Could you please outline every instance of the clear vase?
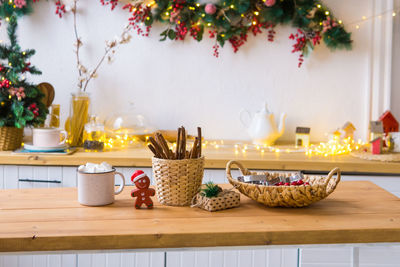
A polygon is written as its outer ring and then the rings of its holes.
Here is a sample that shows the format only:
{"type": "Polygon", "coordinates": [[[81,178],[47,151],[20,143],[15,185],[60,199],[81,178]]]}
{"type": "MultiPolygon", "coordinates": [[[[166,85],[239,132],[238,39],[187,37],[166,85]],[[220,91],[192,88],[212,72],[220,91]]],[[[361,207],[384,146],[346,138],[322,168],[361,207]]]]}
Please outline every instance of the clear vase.
{"type": "Polygon", "coordinates": [[[87,123],[89,118],[90,98],[89,94],[85,92],[80,91],[80,92],[72,94],[71,98],[70,107],[70,111],[69,116],[65,124],[65,128],[68,133],[68,142],[70,146],[83,146],[83,136],[85,124],[87,123]]]}

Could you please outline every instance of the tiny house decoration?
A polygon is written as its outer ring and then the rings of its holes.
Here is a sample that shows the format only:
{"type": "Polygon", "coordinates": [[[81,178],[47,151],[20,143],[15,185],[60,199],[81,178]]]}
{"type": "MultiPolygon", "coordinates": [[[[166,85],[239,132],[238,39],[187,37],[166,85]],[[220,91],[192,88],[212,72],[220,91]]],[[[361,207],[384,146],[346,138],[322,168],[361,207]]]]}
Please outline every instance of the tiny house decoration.
{"type": "Polygon", "coordinates": [[[341,138],[341,131],[340,133],[339,129],[334,130],[333,132],[329,133],[329,140],[332,141],[337,141],[335,140],[339,141],[341,138]]]}
{"type": "Polygon", "coordinates": [[[379,137],[383,137],[384,130],[383,129],[383,125],[382,121],[370,121],[369,127],[370,133],[370,141],[374,140],[379,137]]]}
{"type": "Polygon", "coordinates": [[[380,116],[379,121],[381,121],[383,125],[383,130],[386,135],[390,132],[398,132],[399,130],[399,123],[390,111],[386,111],[380,116]]]}
{"type": "Polygon", "coordinates": [[[23,135],[23,128],[26,126],[33,126],[42,124],[46,117],[48,110],[41,100],[43,95],[35,84],[30,83],[27,79],[27,75],[31,74],[36,75],[42,74],[39,70],[30,63],[29,58],[35,54],[35,50],[31,49],[23,50],[18,43],[16,32],[18,26],[17,21],[18,17],[27,13],[31,10],[30,5],[24,1],[20,1],[11,5],[12,1],[7,1],[0,4],[0,18],[7,22],[7,32],[9,40],[9,44],[4,43],[0,44],[0,146],[0,150],[13,150],[20,147],[23,135]]]}
{"type": "Polygon", "coordinates": [[[372,154],[382,154],[383,142],[382,137],[378,137],[376,138],[370,142],[371,144],[371,150],[372,154]]]}
{"type": "Polygon", "coordinates": [[[131,178],[132,182],[136,185],[137,188],[131,191],[131,195],[132,197],[136,197],[135,206],[136,209],[140,209],[140,207],[144,204],[146,205],[148,209],[152,209],[153,207],[153,202],[151,198],[151,196],[155,196],[155,191],[153,188],[149,188],[150,184],[150,180],[148,176],[142,171],[141,170],[137,170],[132,176],[131,178]]]}
{"type": "Polygon", "coordinates": [[[205,210],[213,212],[213,211],[217,211],[236,207],[240,205],[240,194],[234,191],[230,190],[222,190],[222,188],[212,182],[207,182],[198,194],[194,198],[192,202],[192,207],[199,207],[205,210]]]}
{"type": "Polygon", "coordinates": [[[354,125],[350,122],[346,122],[343,126],[341,130],[343,134],[344,138],[349,138],[354,139],[354,133],[356,129],[354,125]]]}
{"type": "MultiPolygon", "coordinates": [[[[351,33],[346,31],[342,21],[335,18],[330,10],[319,1],[313,0],[287,0],[283,1],[257,0],[226,0],[197,2],[193,0],[147,0],[129,1],[125,0],[123,8],[131,13],[129,20],[134,29],[139,35],[148,36],[151,28],[155,21],[167,24],[167,28],[161,33],[161,42],[168,39],[178,41],[183,40],[188,36],[200,42],[205,34],[215,40],[214,51],[214,56],[219,57],[219,48],[224,46],[226,42],[230,43],[235,53],[246,43],[250,34],[258,36],[264,29],[267,33],[268,42],[274,41],[276,24],[290,24],[298,30],[288,37],[294,41],[291,52],[299,54],[298,67],[302,65],[305,56],[323,41],[331,50],[346,48],[350,49],[352,44],[351,33]]],[[[113,10],[119,0],[100,0],[105,5],[110,5],[113,10]]]]}
{"type": "Polygon", "coordinates": [[[308,147],[310,144],[310,128],[306,127],[296,127],[296,137],[295,146],[298,147],[308,147]]]}

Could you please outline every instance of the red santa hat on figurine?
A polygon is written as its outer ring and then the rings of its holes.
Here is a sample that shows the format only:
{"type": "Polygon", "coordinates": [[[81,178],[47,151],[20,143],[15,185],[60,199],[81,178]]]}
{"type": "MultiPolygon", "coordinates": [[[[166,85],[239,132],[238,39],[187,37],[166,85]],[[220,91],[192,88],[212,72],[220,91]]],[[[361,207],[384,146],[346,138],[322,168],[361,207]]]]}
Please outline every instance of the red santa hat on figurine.
{"type": "Polygon", "coordinates": [[[131,178],[132,182],[134,182],[134,183],[140,179],[144,177],[148,177],[147,176],[142,170],[138,170],[136,171],[135,171],[131,178]]]}

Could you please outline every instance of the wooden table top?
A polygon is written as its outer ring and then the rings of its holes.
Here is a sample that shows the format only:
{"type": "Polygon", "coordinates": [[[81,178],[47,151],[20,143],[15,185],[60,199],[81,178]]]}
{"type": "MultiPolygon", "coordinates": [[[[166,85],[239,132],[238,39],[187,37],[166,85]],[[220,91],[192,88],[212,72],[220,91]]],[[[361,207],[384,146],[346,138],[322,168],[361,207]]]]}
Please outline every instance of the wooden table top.
{"type": "MultiPolygon", "coordinates": [[[[291,153],[281,152],[267,152],[263,153],[254,150],[236,154],[234,147],[226,148],[222,147],[218,149],[208,147],[204,149],[205,161],[205,167],[211,169],[224,169],[227,162],[234,159],[240,161],[249,169],[265,169],[319,171],[327,172],[335,167],[339,167],[342,172],[355,173],[400,174],[400,162],[389,162],[373,161],[356,158],[349,155],[340,155],[324,157],[315,155],[311,156],[307,156],[304,152],[291,153]]],[[[100,163],[104,161],[118,167],[151,167],[151,153],[147,148],[141,147],[139,148],[108,152],[85,152],[80,150],[71,155],[50,155],[20,154],[9,152],[0,152],[0,164],[27,165],[77,166],[89,162],[100,163]]],[[[284,147],[280,150],[284,152],[284,147]]]]}
{"type": "Polygon", "coordinates": [[[129,187],[122,194],[117,196],[114,204],[103,207],[86,207],[78,204],[76,188],[0,190],[0,252],[32,251],[83,250],[166,248],[274,245],[305,244],[361,243],[400,242],[400,199],[372,183],[364,181],[341,182],[335,191],[326,199],[305,208],[290,209],[286,208],[268,208],[241,195],[241,207],[212,213],[197,208],[160,206],[157,202],[153,210],[135,210],[129,187]]]}

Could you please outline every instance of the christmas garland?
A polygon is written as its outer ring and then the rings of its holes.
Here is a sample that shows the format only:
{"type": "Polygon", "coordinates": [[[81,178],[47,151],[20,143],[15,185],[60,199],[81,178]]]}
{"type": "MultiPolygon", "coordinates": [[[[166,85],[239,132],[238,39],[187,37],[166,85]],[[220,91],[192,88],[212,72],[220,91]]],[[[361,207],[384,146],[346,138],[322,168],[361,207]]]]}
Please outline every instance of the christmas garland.
{"type": "Polygon", "coordinates": [[[31,9],[30,1],[20,0],[8,0],[0,2],[0,17],[6,21],[7,25],[7,32],[9,40],[9,44],[4,43],[0,44],[0,127],[7,126],[21,128],[27,125],[39,125],[43,123],[48,112],[46,107],[41,100],[43,95],[37,87],[33,84],[28,82],[25,75],[30,74],[38,75],[42,73],[27,60],[35,54],[35,50],[30,49],[22,50],[18,43],[16,34],[17,26],[17,17],[29,13],[31,9]]]}
{"type": "MultiPolygon", "coordinates": [[[[212,0],[204,3],[193,0],[138,0],[129,2],[122,7],[131,13],[129,20],[139,35],[148,36],[152,25],[156,21],[168,24],[167,28],[161,34],[161,41],[169,40],[184,40],[188,35],[199,42],[203,39],[204,34],[208,34],[209,38],[214,38],[216,42],[214,46],[214,56],[219,57],[219,46],[223,47],[227,41],[232,45],[234,52],[247,42],[249,34],[257,35],[266,29],[268,41],[273,42],[275,33],[275,27],[280,24],[289,24],[299,29],[288,37],[294,41],[291,53],[299,53],[299,68],[302,64],[305,56],[313,49],[323,41],[330,50],[347,48],[351,50],[351,33],[346,31],[341,20],[337,20],[328,8],[319,1],[313,0],[212,0]]],[[[119,0],[100,0],[103,5],[110,5],[112,10],[117,6],[119,0]]]]}

